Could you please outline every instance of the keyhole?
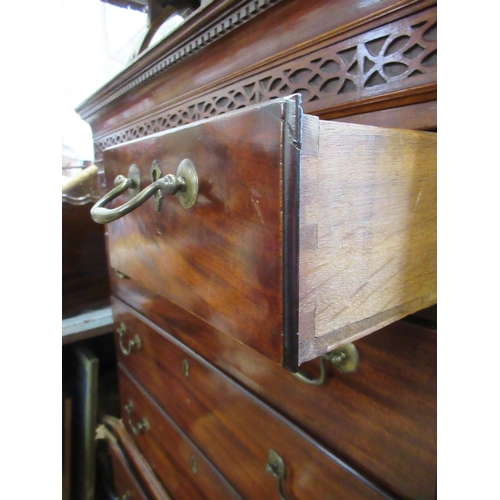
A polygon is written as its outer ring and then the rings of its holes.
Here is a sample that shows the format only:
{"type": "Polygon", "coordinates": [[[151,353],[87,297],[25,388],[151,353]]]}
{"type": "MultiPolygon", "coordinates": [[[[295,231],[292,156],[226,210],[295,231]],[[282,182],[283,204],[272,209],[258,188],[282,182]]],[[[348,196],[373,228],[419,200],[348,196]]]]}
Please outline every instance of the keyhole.
{"type": "Polygon", "coordinates": [[[162,174],[159,162],[155,159],[152,164],[150,173],[152,182],[154,182],[161,178],[162,174]]]}
{"type": "Polygon", "coordinates": [[[196,457],[192,456],[190,458],[190,467],[193,473],[196,474],[197,472],[197,464],[196,457]]]}
{"type": "Polygon", "coordinates": [[[185,359],[183,359],[182,362],[182,369],[183,373],[186,378],[189,376],[189,364],[187,360],[185,359]]]}
{"type": "MultiPolygon", "coordinates": [[[[152,164],[151,170],[150,172],[152,183],[156,182],[158,180],[162,177],[162,174],[159,162],[155,159],[152,164]]],[[[161,208],[161,204],[162,194],[160,188],[153,196],[155,207],[155,211],[159,212],[161,208]]]]}

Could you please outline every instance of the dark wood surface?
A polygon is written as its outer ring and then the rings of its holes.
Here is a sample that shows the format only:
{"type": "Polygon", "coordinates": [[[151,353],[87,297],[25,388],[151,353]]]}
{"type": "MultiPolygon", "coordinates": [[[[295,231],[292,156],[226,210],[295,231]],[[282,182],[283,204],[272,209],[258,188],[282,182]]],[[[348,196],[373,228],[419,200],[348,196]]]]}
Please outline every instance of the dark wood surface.
{"type": "MultiPolygon", "coordinates": [[[[155,211],[153,200],[149,200],[129,214],[107,225],[111,266],[150,289],[160,294],[224,332],[280,363],[283,355],[282,212],[282,170],[288,170],[283,153],[283,136],[290,133],[283,125],[287,100],[273,101],[262,109],[254,107],[111,149],[105,152],[107,186],[111,186],[117,174],[127,175],[129,166],[134,162],[141,170],[141,187],[151,184],[150,170],[154,160],[162,165],[162,175],[177,172],[177,167],[184,158],[190,159],[197,168],[200,185],[198,200],[191,209],[183,208],[176,197],[164,196],[160,213],[155,211]]],[[[119,206],[129,200],[126,192],[112,206],[119,206]]]]}
{"type": "MultiPolygon", "coordinates": [[[[325,445],[368,476],[381,479],[385,486],[406,499],[433,499],[436,482],[436,333],[401,321],[356,342],[360,357],[360,368],[355,374],[341,374],[330,367],[326,385],[317,387],[306,385],[285,370],[165,300],[139,287],[131,280],[119,280],[114,293],[143,312],[155,324],[203,356],[286,416],[325,445]]],[[[116,322],[124,322],[129,332],[137,332],[143,340],[143,348],[125,359],[120,352],[119,357],[137,376],[138,380],[149,388],[151,382],[149,373],[156,373],[155,377],[160,380],[164,377],[160,368],[169,356],[169,343],[154,332],[155,325],[119,301],[113,299],[113,309],[116,322]]],[[[319,374],[319,365],[316,360],[302,365],[313,376],[319,374]]]]}
{"type": "Polygon", "coordinates": [[[77,315],[85,311],[95,309],[109,305],[109,297],[110,293],[105,245],[104,228],[93,221],[90,216],[90,204],[78,206],[62,202],[62,317],[66,318],[77,315]]]}
{"type": "MultiPolygon", "coordinates": [[[[297,92],[302,94],[305,112],[315,114],[327,119],[435,100],[437,84],[436,39],[436,10],[429,1],[400,1],[388,0],[375,3],[321,0],[306,2],[296,1],[281,1],[240,26],[199,50],[194,50],[178,58],[165,72],[161,71],[170,56],[157,50],[139,61],[107,86],[105,92],[100,92],[79,107],[79,112],[92,124],[98,161],[105,147],[260,102],[297,92]]],[[[201,37],[210,37],[212,32],[207,26],[206,36],[200,31],[201,37]]],[[[229,15],[226,25],[233,23],[229,15]]]]}
{"type": "MultiPolygon", "coordinates": [[[[106,147],[294,92],[302,93],[305,111],[329,119],[392,127],[436,130],[437,59],[436,44],[436,10],[434,1],[386,0],[379,2],[328,0],[264,2],[214,1],[208,12],[158,45],[80,106],[79,111],[92,126],[98,165],[106,147]]],[[[399,323],[356,342],[362,360],[358,374],[341,375],[331,369],[325,387],[302,386],[292,375],[249,348],[131,280],[118,280],[113,276],[114,294],[145,315],[135,320],[155,330],[162,329],[204,357],[255,395],[359,471],[379,482],[405,500],[434,499],[436,494],[436,381],[435,376],[436,332],[399,323]]],[[[133,313],[116,299],[120,317],[135,317],[133,313]]],[[[168,380],[153,380],[151,388],[165,391],[168,380]]],[[[150,351],[144,366],[155,364],[156,374],[160,369],[150,351]]],[[[317,373],[317,361],[304,366],[311,374],[317,373]]],[[[210,414],[218,412],[216,403],[210,414]]]]}
{"type": "MultiPolygon", "coordinates": [[[[196,166],[201,188],[194,206],[187,210],[164,193],[160,211],[152,198],[125,216],[108,224],[110,260],[112,267],[275,361],[295,370],[298,364],[324,354],[346,340],[356,339],[436,301],[435,256],[435,207],[436,133],[381,129],[368,126],[321,121],[302,112],[298,95],[286,98],[273,100],[108,149],[104,154],[108,187],[133,164],[141,169],[141,189],[145,189],[187,158],[196,166]],[[153,165],[160,165],[162,170],[151,179],[153,165]],[[407,246],[414,252],[407,258],[407,246]]],[[[116,210],[134,195],[126,193],[112,203],[116,210]]]]}
{"type": "MultiPolygon", "coordinates": [[[[334,372],[327,386],[320,388],[302,386],[290,375],[226,336],[137,285],[131,280],[113,280],[115,294],[148,316],[151,320],[217,365],[271,405],[281,411],[327,446],[367,475],[376,478],[402,498],[413,499],[435,499],[436,483],[436,333],[430,330],[415,330],[408,326],[403,336],[401,322],[356,343],[361,354],[360,373],[352,375],[341,375],[334,372]],[[318,406],[323,409],[320,413],[312,411],[318,406]],[[326,398],[320,389],[328,389],[326,398]],[[318,391],[324,397],[318,398],[318,391]]],[[[421,113],[415,123],[412,105],[364,115],[355,116],[348,121],[408,128],[413,125],[423,129],[432,129],[436,126],[434,105],[419,106],[421,113]]],[[[317,363],[312,362],[305,366],[312,374],[317,373],[317,363]]]]}
{"type": "MultiPolygon", "coordinates": [[[[160,353],[151,364],[142,359],[138,365],[127,363],[140,385],[133,386],[131,377],[126,381],[127,368],[120,363],[120,386],[122,402],[132,399],[137,410],[137,418],[151,418],[151,434],[164,435],[162,423],[159,417],[154,416],[139,386],[147,387],[149,393],[186,434],[205,454],[244,498],[253,499],[271,498],[277,495],[276,479],[265,471],[268,453],[272,448],[282,457],[288,470],[288,478],[284,485],[288,498],[340,498],[361,499],[390,497],[378,493],[343,467],[333,455],[313,442],[279,415],[266,407],[200,358],[159,337],[155,331],[150,338],[145,340],[144,350],[153,350],[160,353]],[[187,378],[182,367],[187,360],[189,372],[187,378]]],[[[155,454],[155,446],[148,431],[134,438],[138,445],[144,448],[144,453],[155,454]]],[[[136,354],[130,356],[131,361],[140,359],[136,354]]],[[[169,446],[170,453],[179,448],[169,446]]],[[[153,456],[151,460],[154,464],[158,459],[153,456]]]]}
{"type": "MultiPolygon", "coordinates": [[[[165,487],[176,500],[221,499],[241,499],[234,489],[200,451],[179,429],[176,425],[147,394],[126,372],[119,369],[119,381],[122,406],[132,401],[134,406],[134,410],[129,419],[129,414],[122,409],[122,418],[127,429],[137,445],[165,487]],[[149,429],[143,433],[134,435],[129,422],[135,425],[143,418],[147,418],[149,429]]],[[[165,389],[171,385],[168,380],[158,381],[165,389]]]]}
{"type": "Polygon", "coordinates": [[[132,471],[126,457],[116,439],[110,434],[106,433],[105,438],[107,443],[109,455],[111,458],[114,492],[117,498],[122,498],[127,494],[131,496],[131,498],[139,500],[149,500],[149,498],[143,490],[132,471]]]}
{"type": "Polygon", "coordinates": [[[171,498],[153,471],[150,464],[146,460],[125,428],[123,421],[109,415],[106,415],[102,417],[104,429],[103,435],[115,440],[117,444],[123,452],[124,457],[126,457],[126,466],[128,470],[141,485],[143,492],[147,492],[148,498],[152,498],[156,500],[171,500],[171,498]]]}

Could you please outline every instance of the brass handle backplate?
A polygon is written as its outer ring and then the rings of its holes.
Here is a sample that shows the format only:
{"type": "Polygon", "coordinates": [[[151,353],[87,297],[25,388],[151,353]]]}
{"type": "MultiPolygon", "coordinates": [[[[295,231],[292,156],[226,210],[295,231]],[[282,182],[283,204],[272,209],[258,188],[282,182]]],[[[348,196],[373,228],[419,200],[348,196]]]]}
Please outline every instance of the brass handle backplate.
{"type": "Polygon", "coordinates": [[[134,163],[129,168],[128,177],[119,174],[115,179],[115,187],[101,198],[91,209],[91,216],[95,222],[103,224],[109,223],[131,212],[157,193],[160,193],[155,198],[155,210],[160,211],[161,194],[176,195],[184,208],[191,208],[196,202],[198,195],[199,184],[197,172],[193,163],[188,159],[183,159],[179,165],[176,175],[168,174],[162,177],[158,174],[161,170],[158,161],[153,162],[152,175],[154,182],[139,192],[140,188],[140,171],[134,163]],[[110,209],[104,207],[128,189],[133,198],[119,207],[110,209]]]}
{"type": "Polygon", "coordinates": [[[126,347],[124,344],[123,339],[127,330],[125,324],[121,323],[118,329],[119,337],[119,345],[121,350],[124,355],[129,355],[132,353],[133,349],[137,350],[141,348],[141,339],[138,334],[134,335],[133,339],[129,339],[126,347]]]}
{"type": "Polygon", "coordinates": [[[129,425],[132,430],[134,434],[138,435],[145,432],[149,429],[149,423],[147,419],[143,418],[135,424],[132,421],[132,415],[134,412],[134,406],[132,400],[129,400],[129,403],[124,407],[127,414],[127,418],[129,425]]]}
{"type": "Polygon", "coordinates": [[[280,500],[287,500],[284,494],[283,489],[283,481],[286,479],[287,473],[286,467],[283,460],[277,452],[273,450],[269,450],[267,463],[266,464],[266,472],[267,472],[277,478],[278,486],[278,491],[280,500]]]}
{"type": "Polygon", "coordinates": [[[354,344],[350,343],[342,346],[324,355],[319,358],[320,368],[320,377],[314,378],[302,370],[292,374],[303,382],[312,385],[323,385],[326,380],[326,363],[327,361],[331,363],[342,373],[351,373],[356,371],[359,365],[359,354],[354,344]]]}

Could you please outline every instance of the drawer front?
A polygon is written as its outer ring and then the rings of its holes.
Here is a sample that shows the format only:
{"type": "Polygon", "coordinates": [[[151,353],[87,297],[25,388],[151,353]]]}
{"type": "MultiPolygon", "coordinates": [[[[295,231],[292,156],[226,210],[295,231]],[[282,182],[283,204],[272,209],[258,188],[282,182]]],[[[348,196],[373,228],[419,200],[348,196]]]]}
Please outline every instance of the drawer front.
{"type": "MultiPolygon", "coordinates": [[[[132,163],[138,166],[143,188],[151,183],[151,169],[155,161],[161,166],[162,174],[175,173],[181,161],[187,158],[195,165],[199,181],[198,199],[192,208],[185,209],[176,197],[164,195],[158,212],[152,198],[132,212],[108,225],[110,263],[112,267],[206,321],[210,324],[278,362],[282,362],[282,252],[282,202],[283,124],[284,104],[280,102],[267,107],[264,114],[257,109],[244,110],[215,120],[200,123],[105,150],[104,159],[107,186],[112,186],[116,175],[126,175],[132,163]]],[[[115,199],[117,207],[130,199],[128,192],[115,199]]]]}
{"type": "Polygon", "coordinates": [[[120,500],[170,500],[169,496],[145,460],[128,434],[122,422],[116,418],[105,414],[102,418],[103,423],[96,429],[96,438],[105,441],[111,468],[106,467],[107,480],[112,483],[116,498],[120,500]]]}
{"type": "MultiPolygon", "coordinates": [[[[403,498],[415,500],[434,500],[436,483],[436,335],[434,331],[404,322],[398,322],[356,342],[361,361],[357,373],[343,374],[328,366],[325,385],[313,386],[304,384],[287,371],[164,300],[140,288],[131,280],[120,280],[114,284],[115,292],[153,320],[164,330],[220,367],[329,448],[336,451],[368,476],[382,478],[385,486],[403,498]]],[[[160,380],[168,380],[173,366],[177,378],[183,381],[180,358],[171,359],[171,345],[144,316],[138,314],[122,302],[113,299],[113,313],[118,325],[125,324],[130,335],[140,334],[143,347],[127,357],[119,351],[119,358],[142,383],[156,389],[160,397],[168,397],[161,390],[160,380]]],[[[302,369],[312,376],[319,375],[319,361],[315,360],[304,365],[302,369]]],[[[171,404],[176,404],[173,394],[171,404]]]]}
{"type": "MultiPolygon", "coordinates": [[[[182,430],[205,454],[244,498],[271,498],[278,495],[276,479],[265,471],[269,450],[275,450],[283,459],[288,472],[282,487],[290,498],[347,498],[351,499],[384,498],[384,494],[373,490],[377,487],[359,476],[327,450],[309,438],[281,416],[260,402],[236,384],[193,353],[188,352],[145,324],[138,324],[118,314],[118,319],[124,319],[130,332],[135,332],[141,337],[141,348],[128,355],[120,354],[122,402],[126,402],[133,390],[131,383],[124,383],[125,374],[129,373],[140,383],[182,430]]],[[[140,439],[146,439],[147,433],[143,436],[137,436],[137,444],[141,447],[140,439]]],[[[132,397],[138,398],[138,385],[132,397]]],[[[142,415],[138,409],[138,417],[142,415]]]]}
{"type": "Polygon", "coordinates": [[[155,201],[151,198],[128,214],[131,193],[120,195],[113,210],[95,207],[103,221],[125,214],[108,225],[110,260],[114,268],[230,336],[292,370],[304,363],[436,302],[436,134],[323,121],[302,113],[298,96],[291,96],[110,148],[103,153],[108,186],[132,169],[129,178],[145,187],[143,193],[153,192],[162,178],[179,184],[179,199],[164,194],[155,201]],[[197,167],[196,181],[179,170],[177,182],[164,175],[174,174],[187,160],[197,167]],[[179,202],[199,185],[195,204],[187,208],[179,202]]]}
{"type": "Polygon", "coordinates": [[[111,458],[113,478],[113,484],[116,497],[119,500],[148,500],[150,499],[139,484],[133,473],[130,469],[125,456],[117,444],[109,442],[108,443],[109,454],[111,458]]]}
{"type": "Polygon", "coordinates": [[[119,374],[120,396],[122,404],[122,417],[125,426],[153,470],[168,490],[170,495],[177,500],[211,499],[215,500],[226,499],[241,499],[232,487],[221,475],[193,443],[183,435],[171,420],[151,399],[148,395],[124,370],[119,368],[119,374]]]}

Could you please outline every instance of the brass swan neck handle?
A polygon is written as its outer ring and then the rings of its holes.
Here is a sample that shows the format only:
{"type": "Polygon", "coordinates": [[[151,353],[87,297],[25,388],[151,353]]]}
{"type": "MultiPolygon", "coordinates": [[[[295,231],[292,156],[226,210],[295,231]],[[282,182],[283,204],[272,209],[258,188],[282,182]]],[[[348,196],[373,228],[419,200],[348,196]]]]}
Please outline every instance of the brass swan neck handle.
{"type": "MultiPolygon", "coordinates": [[[[101,224],[106,224],[118,219],[131,212],[157,193],[172,195],[177,194],[181,203],[184,208],[190,208],[197,202],[199,183],[196,168],[190,160],[184,159],[180,163],[176,174],[168,174],[162,177],[158,176],[158,162],[154,162],[153,169],[157,177],[151,184],[139,192],[140,188],[140,172],[137,166],[133,163],[129,169],[128,176],[118,175],[114,180],[115,187],[101,198],[91,209],[91,216],[94,221],[101,224]],[[105,207],[114,199],[129,189],[134,197],[121,206],[111,209],[105,207]]],[[[155,205],[157,211],[161,210],[158,201],[155,205]]]]}
{"type": "Polygon", "coordinates": [[[320,357],[319,356],[320,370],[320,375],[316,379],[302,369],[292,374],[299,380],[310,385],[323,385],[326,380],[326,362],[330,362],[334,366],[342,373],[352,373],[356,371],[359,365],[359,354],[354,344],[350,343],[342,346],[320,357]]]}

